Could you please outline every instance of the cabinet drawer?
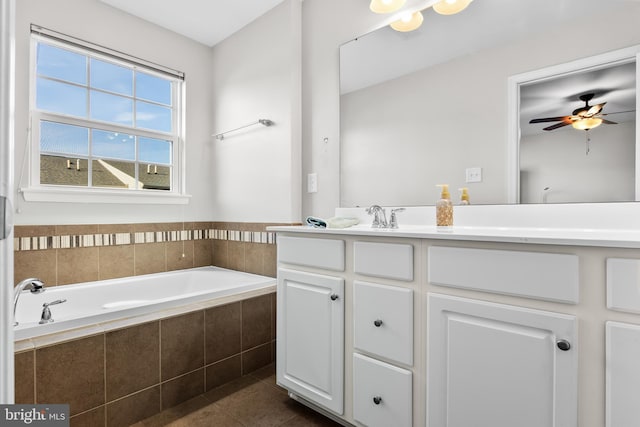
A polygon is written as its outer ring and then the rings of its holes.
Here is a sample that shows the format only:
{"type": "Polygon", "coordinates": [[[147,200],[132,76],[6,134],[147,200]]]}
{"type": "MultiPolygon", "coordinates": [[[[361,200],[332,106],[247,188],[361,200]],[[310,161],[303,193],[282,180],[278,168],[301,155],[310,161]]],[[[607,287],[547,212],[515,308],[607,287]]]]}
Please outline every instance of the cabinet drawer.
{"type": "Polygon", "coordinates": [[[382,427],[395,426],[400,427],[412,425],[412,372],[357,354],[353,354],[353,406],[355,420],[369,427],[382,427]]]}
{"type": "Polygon", "coordinates": [[[405,288],[382,285],[358,281],[354,281],[354,348],[374,354],[407,365],[413,365],[413,290],[405,288]]]}
{"type": "Polygon", "coordinates": [[[634,259],[607,258],[606,263],[607,306],[607,308],[614,310],[635,313],[640,313],[640,294],[638,291],[638,283],[640,283],[640,260],[634,259]]]}
{"type": "Polygon", "coordinates": [[[428,251],[428,282],[440,285],[464,288],[496,293],[528,297],[537,299],[577,304],[579,300],[579,264],[578,255],[532,252],[444,247],[430,247],[428,251]]]}
{"type": "Polygon", "coordinates": [[[309,238],[279,236],[277,240],[277,252],[278,262],[314,267],[337,271],[344,271],[345,245],[344,240],[309,238]]]}
{"type": "Polygon", "coordinates": [[[399,244],[368,242],[354,242],[354,271],[359,274],[376,277],[396,279],[406,281],[413,281],[413,246],[408,244],[399,244]]]}

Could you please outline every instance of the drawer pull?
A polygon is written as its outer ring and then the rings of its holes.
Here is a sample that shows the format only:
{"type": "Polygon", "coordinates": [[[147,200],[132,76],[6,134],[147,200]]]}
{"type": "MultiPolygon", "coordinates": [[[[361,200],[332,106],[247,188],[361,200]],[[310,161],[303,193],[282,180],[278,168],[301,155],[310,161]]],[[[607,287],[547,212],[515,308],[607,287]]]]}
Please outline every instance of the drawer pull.
{"type": "Polygon", "coordinates": [[[382,398],[379,396],[374,396],[373,399],[374,404],[378,405],[382,402],[382,398]]]}
{"type": "Polygon", "coordinates": [[[333,301],[337,300],[340,297],[336,294],[331,294],[330,299],[333,301]]]}
{"type": "Polygon", "coordinates": [[[373,322],[376,327],[380,327],[383,323],[383,321],[379,319],[378,319],[373,322]]]}
{"type": "Polygon", "coordinates": [[[571,343],[565,340],[558,340],[557,343],[556,342],[558,348],[563,351],[568,351],[571,347],[571,343]]]}

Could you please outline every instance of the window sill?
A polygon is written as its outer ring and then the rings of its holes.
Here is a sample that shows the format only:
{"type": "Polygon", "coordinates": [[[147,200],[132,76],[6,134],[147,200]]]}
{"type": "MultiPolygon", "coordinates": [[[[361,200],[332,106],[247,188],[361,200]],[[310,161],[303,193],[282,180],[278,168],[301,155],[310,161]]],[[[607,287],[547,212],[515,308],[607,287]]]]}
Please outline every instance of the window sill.
{"type": "Polygon", "coordinates": [[[18,191],[23,194],[25,201],[34,202],[88,203],[125,204],[160,204],[171,205],[188,204],[189,200],[192,196],[186,194],[164,193],[153,191],[144,191],[128,190],[124,191],[105,189],[59,188],[31,187],[33,188],[23,188],[18,191]]]}

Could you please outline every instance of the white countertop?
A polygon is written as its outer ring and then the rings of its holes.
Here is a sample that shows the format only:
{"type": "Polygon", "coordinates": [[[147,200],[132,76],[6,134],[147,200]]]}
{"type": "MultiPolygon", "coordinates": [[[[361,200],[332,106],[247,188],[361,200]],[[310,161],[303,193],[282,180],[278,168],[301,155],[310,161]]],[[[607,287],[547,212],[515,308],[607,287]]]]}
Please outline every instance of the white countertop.
{"type": "Polygon", "coordinates": [[[343,229],[323,229],[306,226],[278,226],[268,227],[269,231],[314,234],[353,236],[386,237],[444,240],[498,242],[538,244],[580,246],[633,248],[640,248],[640,230],[551,228],[454,226],[448,231],[440,231],[434,226],[401,225],[399,229],[372,229],[369,224],[363,224],[343,229]]]}

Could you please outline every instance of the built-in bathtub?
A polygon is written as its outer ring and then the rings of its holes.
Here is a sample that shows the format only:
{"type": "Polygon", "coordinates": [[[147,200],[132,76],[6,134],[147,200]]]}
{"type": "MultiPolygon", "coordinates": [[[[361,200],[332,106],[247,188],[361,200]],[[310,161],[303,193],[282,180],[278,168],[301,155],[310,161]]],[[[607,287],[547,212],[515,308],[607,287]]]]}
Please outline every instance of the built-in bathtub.
{"type": "Polygon", "coordinates": [[[14,330],[14,339],[17,341],[63,331],[97,325],[117,320],[133,318],[195,304],[194,309],[206,307],[206,302],[214,302],[221,298],[269,288],[275,286],[275,279],[268,277],[214,267],[202,267],[190,269],[68,285],[47,287],[45,292],[34,295],[25,290],[20,297],[16,312],[16,319],[19,323],[14,330]],[[58,300],[67,300],[63,303],[50,306],[51,316],[55,321],[39,325],[44,304],[58,300]]]}

